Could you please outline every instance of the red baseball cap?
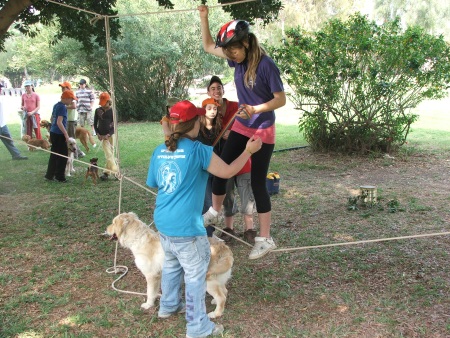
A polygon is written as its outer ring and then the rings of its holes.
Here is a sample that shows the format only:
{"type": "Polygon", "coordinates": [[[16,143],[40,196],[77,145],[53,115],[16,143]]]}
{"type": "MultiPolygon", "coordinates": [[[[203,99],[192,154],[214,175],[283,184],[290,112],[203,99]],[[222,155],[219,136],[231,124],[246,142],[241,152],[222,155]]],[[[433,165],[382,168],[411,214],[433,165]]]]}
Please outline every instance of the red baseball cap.
{"type": "Polygon", "coordinates": [[[206,110],[202,108],[197,108],[194,104],[187,100],[178,102],[170,108],[170,118],[171,124],[177,124],[181,122],[186,122],[192,119],[197,116],[201,116],[206,114],[206,110]]]}

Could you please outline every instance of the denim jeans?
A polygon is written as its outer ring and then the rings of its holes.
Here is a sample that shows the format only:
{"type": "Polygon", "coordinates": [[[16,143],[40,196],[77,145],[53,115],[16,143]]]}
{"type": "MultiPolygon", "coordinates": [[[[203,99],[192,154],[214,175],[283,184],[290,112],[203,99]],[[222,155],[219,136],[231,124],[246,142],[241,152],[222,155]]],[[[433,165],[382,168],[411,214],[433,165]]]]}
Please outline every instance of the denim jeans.
{"type": "Polygon", "coordinates": [[[8,129],[7,125],[2,126],[4,127],[0,127],[0,135],[7,137],[5,138],[1,138],[2,141],[10,153],[13,158],[16,158],[21,156],[20,152],[15,146],[12,140],[9,140],[12,138],[8,129]]]}
{"type": "Polygon", "coordinates": [[[162,295],[160,301],[160,313],[172,313],[177,311],[181,304],[181,284],[184,275],[185,286],[187,335],[193,337],[206,336],[212,333],[215,325],[208,317],[206,311],[205,299],[206,289],[206,275],[210,258],[210,247],[209,242],[206,236],[186,237],[172,237],[166,236],[160,233],[161,242],[165,255],[162,273],[162,279],[161,283],[162,295]]]}
{"type": "MultiPolygon", "coordinates": [[[[209,174],[206,187],[204,202],[202,213],[203,214],[207,212],[212,205],[212,187],[213,175],[209,174]]],[[[211,238],[215,230],[215,228],[211,226],[207,226],[206,228],[207,236],[211,238]]]]}

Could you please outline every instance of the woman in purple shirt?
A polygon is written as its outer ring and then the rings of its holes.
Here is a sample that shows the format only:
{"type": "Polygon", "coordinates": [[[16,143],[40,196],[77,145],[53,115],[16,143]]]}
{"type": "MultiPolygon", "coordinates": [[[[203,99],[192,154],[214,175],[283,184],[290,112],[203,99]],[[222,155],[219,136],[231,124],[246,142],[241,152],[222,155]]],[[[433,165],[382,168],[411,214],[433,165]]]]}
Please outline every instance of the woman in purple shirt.
{"type": "MultiPolygon", "coordinates": [[[[227,59],[229,66],[235,68],[234,77],[240,108],[221,156],[226,163],[231,163],[245,148],[246,142],[251,136],[256,135],[262,139],[263,145],[260,151],[252,156],[251,182],[257,210],[260,227],[260,236],[255,238],[255,244],[248,259],[258,259],[277,247],[270,235],[271,215],[271,202],[266,186],[266,177],[275,141],[275,114],[274,110],[285,105],[286,98],[279,70],[273,61],[259,44],[258,40],[254,34],[250,32],[248,22],[241,20],[235,20],[223,25],[218,34],[215,43],[210,33],[208,17],[208,7],[203,5],[198,7],[200,14],[203,49],[209,53],[227,59]]],[[[215,178],[213,182],[213,206],[204,215],[205,226],[219,223],[221,206],[225,196],[226,188],[226,180],[215,178]]]]}

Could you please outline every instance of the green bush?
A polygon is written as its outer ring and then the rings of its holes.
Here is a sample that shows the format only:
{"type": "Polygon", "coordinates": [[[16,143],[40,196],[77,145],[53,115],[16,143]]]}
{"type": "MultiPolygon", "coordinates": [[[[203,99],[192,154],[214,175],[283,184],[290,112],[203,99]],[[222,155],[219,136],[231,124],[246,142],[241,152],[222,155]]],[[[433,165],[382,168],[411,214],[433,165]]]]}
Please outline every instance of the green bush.
{"type": "Polygon", "coordinates": [[[420,27],[409,27],[403,32],[399,20],[379,25],[358,13],[344,22],[340,20],[330,20],[321,31],[311,33],[305,32],[299,27],[287,31],[287,39],[284,45],[271,51],[292,90],[291,99],[302,112],[299,122],[299,128],[313,149],[323,151],[359,152],[363,154],[374,151],[390,152],[398,149],[405,141],[411,126],[418,118],[409,111],[425,99],[438,99],[446,96],[450,81],[450,49],[442,36],[438,37],[427,34],[420,27]]]}

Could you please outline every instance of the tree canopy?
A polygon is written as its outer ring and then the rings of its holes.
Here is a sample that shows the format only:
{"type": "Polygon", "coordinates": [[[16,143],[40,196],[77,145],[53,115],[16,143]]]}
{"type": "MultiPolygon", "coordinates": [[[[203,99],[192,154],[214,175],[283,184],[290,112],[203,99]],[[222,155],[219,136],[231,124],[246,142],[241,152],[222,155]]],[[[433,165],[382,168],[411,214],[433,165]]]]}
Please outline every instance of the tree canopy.
{"type": "MultiPolygon", "coordinates": [[[[74,38],[82,43],[85,50],[92,50],[94,40],[99,45],[105,45],[105,28],[102,20],[92,23],[92,14],[83,11],[79,11],[44,0],[0,0],[0,51],[4,51],[6,38],[10,36],[8,30],[11,26],[15,28],[21,33],[32,37],[38,33],[37,22],[47,26],[59,22],[59,28],[53,40],[57,41],[65,36],[74,38]]],[[[234,18],[246,19],[251,22],[258,17],[267,23],[276,18],[282,6],[281,0],[265,0],[249,2],[223,7],[224,11],[229,13],[234,18]]],[[[98,14],[111,16],[116,14],[116,0],[65,0],[59,2],[75,7],[84,9],[98,14]]],[[[111,36],[115,40],[120,33],[119,19],[110,22],[111,36]]],[[[159,5],[167,9],[174,9],[174,3],[169,0],[156,0],[159,5]]],[[[223,5],[234,1],[232,0],[218,0],[223,5]]],[[[194,2],[205,4],[207,0],[197,0],[194,2]]]]}

